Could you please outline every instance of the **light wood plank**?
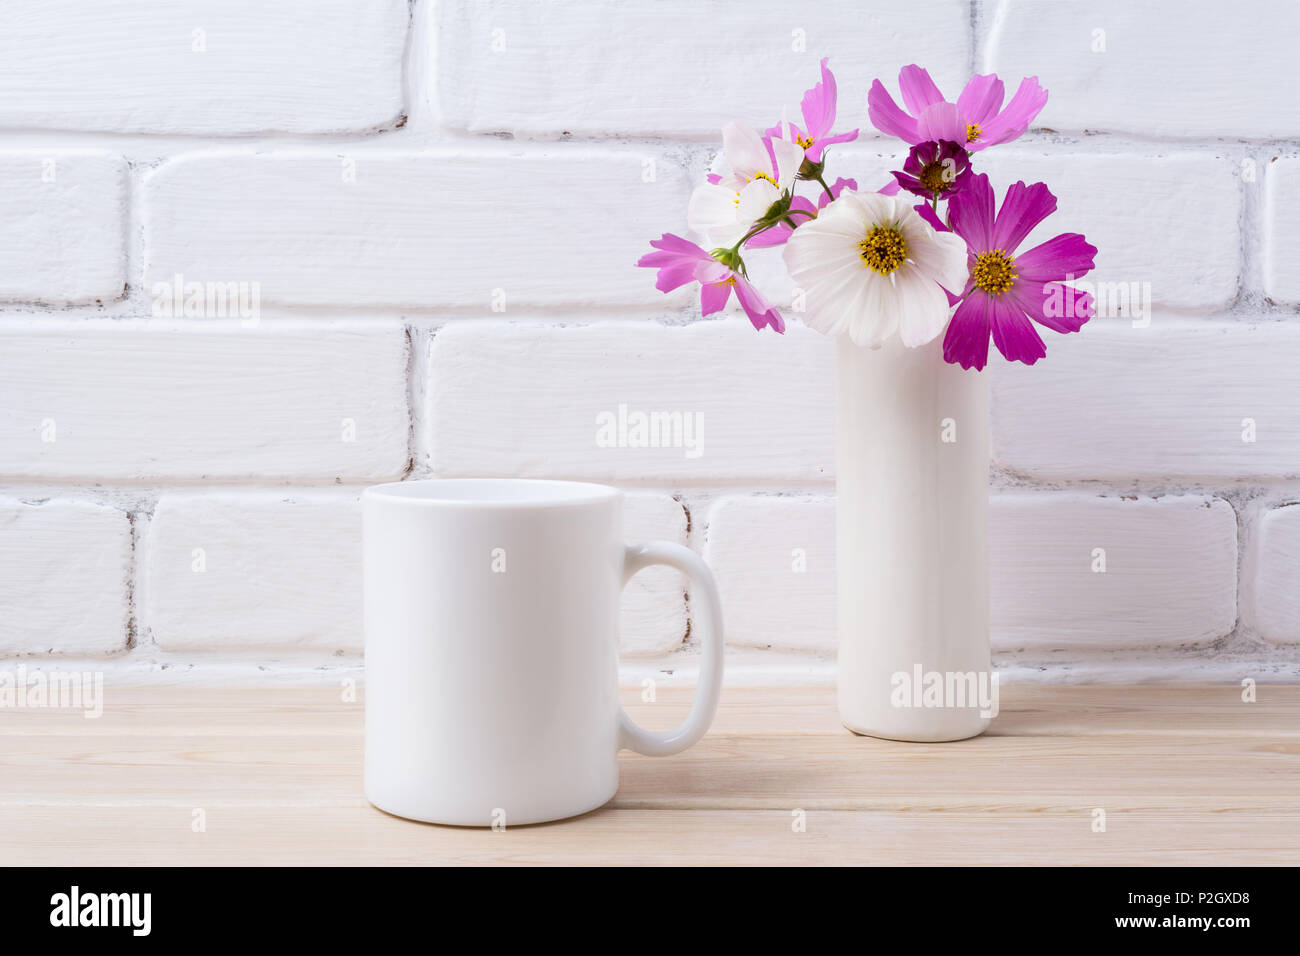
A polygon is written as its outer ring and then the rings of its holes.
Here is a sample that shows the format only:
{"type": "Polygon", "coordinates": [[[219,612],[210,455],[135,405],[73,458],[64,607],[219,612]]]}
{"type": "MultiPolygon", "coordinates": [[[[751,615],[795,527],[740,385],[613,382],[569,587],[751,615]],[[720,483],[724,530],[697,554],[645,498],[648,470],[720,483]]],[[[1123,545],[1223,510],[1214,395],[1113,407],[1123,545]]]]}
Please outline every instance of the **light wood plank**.
{"type": "MultiPolygon", "coordinates": [[[[713,732],[695,748],[669,759],[621,755],[622,788],[610,806],[576,820],[497,833],[419,825],[385,815],[366,804],[361,788],[362,708],[331,681],[314,687],[208,688],[183,686],[119,688],[108,696],[102,719],[49,710],[0,710],[0,857],[15,863],[725,863],[1293,863],[1300,860],[1300,686],[1260,687],[1258,704],[1243,704],[1237,686],[1008,687],[991,733],[969,741],[935,746],[855,737],[838,724],[832,688],[727,688],[713,732]],[[807,812],[808,832],[789,832],[794,810],[807,812]],[[207,832],[189,831],[194,809],[207,813],[207,832]],[[1090,830],[1096,807],[1107,812],[1107,833],[1090,830]]],[[[692,693],[686,688],[663,687],[653,703],[640,700],[641,688],[625,688],[624,701],[638,721],[667,728],[684,716],[692,693]]]]}
{"type": "Polygon", "coordinates": [[[1111,813],[1104,833],[1094,833],[1087,813],[1042,813],[1005,816],[955,812],[808,811],[805,833],[792,832],[793,817],[788,810],[691,811],[601,810],[573,820],[496,832],[421,824],[395,818],[368,807],[338,808],[245,807],[209,810],[204,833],[192,832],[190,812],[178,808],[164,814],[153,808],[35,807],[5,811],[0,853],[7,863],[53,865],[140,865],[167,862],[206,865],[605,864],[628,863],[643,865],[749,864],[930,865],[984,863],[997,865],[1294,864],[1300,856],[1300,814],[1111,813]]]}

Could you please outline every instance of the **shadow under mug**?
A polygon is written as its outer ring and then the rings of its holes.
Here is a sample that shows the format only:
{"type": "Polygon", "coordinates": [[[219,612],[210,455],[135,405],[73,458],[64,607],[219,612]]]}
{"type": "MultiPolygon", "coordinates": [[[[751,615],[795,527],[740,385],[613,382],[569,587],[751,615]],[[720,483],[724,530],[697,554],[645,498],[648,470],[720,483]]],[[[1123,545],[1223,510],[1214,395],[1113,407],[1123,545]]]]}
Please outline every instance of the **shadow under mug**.
{"type": "Polygon", "coordinates": [[[365,791],[368,801],[384,811],[421,821],[468,826],[506,826],[542,822],[584,813],[608,802],[617,792],[619,748],[659,757],[683,751],[704,736],[716,711],[723,671],[723,635],[718,592],[710,570],[694,552],[678,544],[659,541],[626,545],[622,531],[622,493],[613,487],[577,482],[515,479],[433,479],[384,484],[367,488],[362,496],[365,648],[365,791]],[[654,564],[670,565],[690,577],[694,630],[701,635],[703,654],[696,697],[685,721],[673,731],[655,734],[636,726],[622,709],[618,695],[618,624],[621,589],[637,571],[654,564]]]}

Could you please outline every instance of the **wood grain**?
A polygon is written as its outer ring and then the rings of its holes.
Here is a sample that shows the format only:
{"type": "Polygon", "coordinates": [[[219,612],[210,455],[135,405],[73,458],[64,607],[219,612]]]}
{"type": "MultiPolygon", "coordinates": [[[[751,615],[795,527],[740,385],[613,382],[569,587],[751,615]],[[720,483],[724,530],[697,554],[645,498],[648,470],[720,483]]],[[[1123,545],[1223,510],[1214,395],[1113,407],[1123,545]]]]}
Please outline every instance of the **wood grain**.
{"type": "MultiPolygon", "coordinates": [[[[574,820],[497,832],[421,825],[385,815],[366,804],[361,789],[362,709],[331,685],[302,688],[230,688],[141,687],[109,695],[102,719],[88,720],[73,712],[0,711],[0,853],[9,863],[74,865],[170,863],[253,864],[711,864],[740,862],[792,864],[1156,864],[1295,863],[1300,850],[1300,686],[1260,687],[1257,703],[1244,703],[1236,686],[1008,687],[990,734],[953,745],[906,744],[853,736],[837,723],[833,688],[727,688],[713,732],[697,747],[673,758],[622,757],[622,789],[607,807],[574,820]],[[1105,810],[1106,830],[1093,832],[1095,810],[1105,810]],[[192,830],[195,809],[204,811],[204,831],[192,830]],[[796,811],[804,811],[805,831],[793,830],[796,811]]],[[[660,689],[655,703],[641,702],[639,688],[626,688],[623,700],[634,718],[662,728],[678,720],[690,703],[688,689],[660,689]]]]}

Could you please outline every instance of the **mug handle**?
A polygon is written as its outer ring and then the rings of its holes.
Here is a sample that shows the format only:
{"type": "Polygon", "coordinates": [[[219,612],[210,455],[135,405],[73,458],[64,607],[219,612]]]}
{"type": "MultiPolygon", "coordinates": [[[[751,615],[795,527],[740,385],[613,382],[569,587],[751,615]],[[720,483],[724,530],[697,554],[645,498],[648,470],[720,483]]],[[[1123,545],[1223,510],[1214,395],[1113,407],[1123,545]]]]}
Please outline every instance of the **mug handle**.
{"type": "Polygon", "coordinates": [[[708,566],[695,552],[679,544],[662,540],[627,546],[625,554],[623,586],[640,570],[653,565],[668,565],[686,574],[692,585],[692,604],[699,597],[699,614],[691,617],[702,624],[702,660],[696,693],[690,712],[679,726],[668,732],[652,732],[639,727],[620,707],[620,746],[648,756],[667,756],[683,751],[702,738],[711,724],[717,708],[723,676],[723,630],[719,596],[714,578],[708,566]]]}

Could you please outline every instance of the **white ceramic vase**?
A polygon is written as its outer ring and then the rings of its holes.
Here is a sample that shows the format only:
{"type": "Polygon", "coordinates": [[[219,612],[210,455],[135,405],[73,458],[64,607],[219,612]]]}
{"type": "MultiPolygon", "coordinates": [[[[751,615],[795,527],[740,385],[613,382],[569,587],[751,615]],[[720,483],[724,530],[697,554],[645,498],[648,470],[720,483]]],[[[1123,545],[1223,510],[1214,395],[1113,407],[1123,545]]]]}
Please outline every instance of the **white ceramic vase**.
{"type": "Polygon", "coordinates": [[[839,648],[839,708],[842,722],[855,733],[907,741],[951,741],[981,734],[997,710],[997,680],[991,673],[988,634],[988,544],[989,395],[986,374],[943,362],[941,340],[917,349],[905,348],[896,336],[877,351],[858,346],[843,336],[837,344],[837,576],[839,648]]]}

